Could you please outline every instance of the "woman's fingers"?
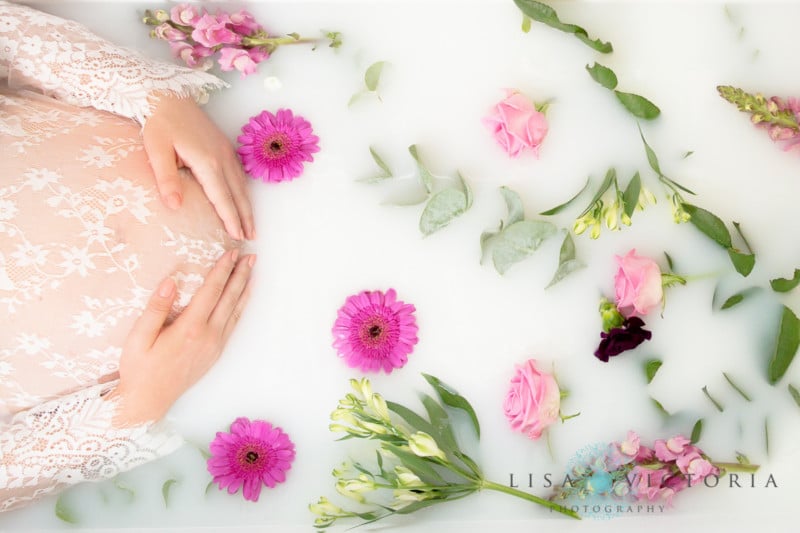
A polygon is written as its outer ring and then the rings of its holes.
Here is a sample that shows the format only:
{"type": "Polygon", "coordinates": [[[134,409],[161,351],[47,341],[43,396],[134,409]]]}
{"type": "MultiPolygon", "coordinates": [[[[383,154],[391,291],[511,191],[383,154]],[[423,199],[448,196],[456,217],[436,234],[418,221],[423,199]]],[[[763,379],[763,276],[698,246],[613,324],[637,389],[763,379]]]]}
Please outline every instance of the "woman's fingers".
{"type": "Polygon", "coordinates": [[[228,318],[223,329],[221,338],[223,345],[227,343],[227,341],[239,320],[249,299],[252,284],[248,281],[245,287],[228,318]]]}
{"type": "Polygon", "coordinates": [[[226,180],[238,213],[241,223],[245,238],[252,240],[256,238],[253,211],[246,185],[247,181],[240,164],[234,155],[225,169],[226,180]]]}
{"type": "Polygon", "coordinates": [[[148,350],[156,340],[162,329],[171,309],[176,296],[176,286],[174,280],[167,277],[159,286],[151,297],[143,313],[134,324],[127,341],[131,348],[140,351],[148,350]]]}
{"type": "Polygon", "coordinates": [[[183,198],[181,178],[178,170],[175,152],[169,142],[157,135],[154,137],[149,135],[143,137],[145,150],[154,174],[159,193],[164,204],[171,209],[176,210],[181,206],[183,198]]]}
{"type": "Polygon", "coordinates": [[[213,331],[221,333],[235,309],[235,307],[245,289],[251,274],[256,257],[255,255],[249,255],[244,257],[238,262],[229,279],[221,296],[209,318],[209,325],[213,331]]]}
{"type": "Polygon", "coordinates": [[[223,254],[206,277],[205,282],[196,293],[181,316],[179,320],[204,328],[223,294],[229,279],[238,259],[239,249],[234,249],[223,254]]]}
{"type": "Polygon", "coordinates": [[[223,165],[208,166],[200,165],[192,165],[192,161],[186,160],[188,164],[223,223],[227,231],[234,239],[243,240],[244,236],[242,225],[233,194],[225,178],[223,165]]]}

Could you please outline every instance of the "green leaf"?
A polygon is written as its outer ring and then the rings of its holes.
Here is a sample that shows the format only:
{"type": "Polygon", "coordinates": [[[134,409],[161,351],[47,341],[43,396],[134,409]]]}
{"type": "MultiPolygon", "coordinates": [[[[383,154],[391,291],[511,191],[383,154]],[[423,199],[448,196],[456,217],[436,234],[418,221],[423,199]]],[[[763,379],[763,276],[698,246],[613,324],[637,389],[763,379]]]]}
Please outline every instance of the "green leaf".
{"type": "Polygon", "coordinates": [[[616,172],[614,168],[609,168],[603,181],[585,210],[577,216],[580,218],[590,211],[596,202],[602,198],[605,193],[616,180],[616,172]]]}
{"type": "Polygon", "coordinates": [[[667,417],[671,417],[672,416],[663,406],[659,401],[654,398],[650,397],[651,401],[658,411],[663,415],[667,417]]]}
{"type": "Polygon", "coordinates": [[[670,255],[666,252],[664,252],[664,255],[667,261],[668,266],[670,271],[674,271],[674,267],[673,260],[670,255]]]}
{"type": "Polygon", "coordinates": [[[448,500],[445,498],[435,498],[419,501],[414,502],[408,505],[402,507],[396,510],[395,513],[400,515],[413,513],[419,510],[436,504],[441,503],[448,500]]]}
{"type": "Polygon", "coordinates": [[[714,398],[711,395],[708,391],[707,386],[703,386],[702,390],[706,397],[712,402],[715,407],[719,412],[723,412],[725,407],[721,404],[714,398]]]}
{"type": "Polygon", "coordinates": [[[728,254],[730,259],[737,272],[746,278],[751,272],[754,267],[756,259],[754,254],[747,254],[741,253],[732,248],[728,248],[728,254]]]}
{"type": "Polygon", "coordinates": [[[569,231],[567,231],[559,253],[559,261],[557,270],[549,284],[544,288],[546,289],[556,284],[570,274],[586,266],[583,262],[576,259],[576,252],[574,242],[569,231]]]}
{"type": "Polygon", "coordinates": [[[766,455],[769,456],[770,448],[769,426],[768,421],[768,417],[765,417],[764,423],[764,427],[765,447],[766,455]]]}
{"type": "Polygon", "coordinates": [[[524,207],[521,199],[518,193],[507,187],[503,186],[499,190],[505,201],[507,207],[508,215],[504,226],[510,226],[524,219],[524,207]]]}
{"type": "Polygon", "coordinates": [[[467,210],[472,206],[473,202],[473,194],[471,188],[463,177],[460,171],[456,171],[457,179],[466,199],[466,208],[467,210]]]}
{"type": "Polygon", "coordinates": [[[556,214],[560,212],[567,207],[577,199],[588,187],[590,182],[590,178],[588,178],[584,185],[575,195],[565,202],[555,207],[543,212],[539,213],[540,215],[545,216],[551,216],[556,214]]]}
{"type": "Polygon", "coordinates": [[[454,455],[464,463],[478,478],[482,478],[482,472],[478,464],[470,457],[466,454],[459,451],[455,451],[454,455]]]}
{"type": "Polygon", "coordinates": [[[690,151],[692,150],[685,152],[682,157],[682,159],[686,159],[693,155],[694,151],[690,151]]]}
{"type": "Polygon", "coordinates": [[[796,268],[792,279],[782,278],[778,278],[770,280],[770,284],[774,292],[788,292],[800,285],[800,268],[796,268]]]}
{"type": "Polygon", "coordinates": [[[501,221],[498,229],[494,231],[491,230],[483,231],[480,237],[481,255],[481,265],[483,262],[483,258],[491,241],[498,235],[499,235],[503,228],[503,222],[501,221]]]}
{"type": "Polygon", "coordinates": [[[367,178],[358,181],[372,183],[384,180],[393,177],[393,174],[388,166],[379,155],[375,149],[370,145],[369,150],[371,155],[374,161],[377,165],[382,171],[382,173],[373,177],[367,178]]]}
{"type": "Polygon", "coordinates": [[[64,522],[77,525],[78,521],[73,512],[72,509],[69,508],[64,500],[64,493],[58,497],[55,506],[55,516],[64,522]]]}
{"type": "Polygon", "coordinates": [[[623,194],[624,212],[628,217],[632,217],[637,204],[638,204],[641,188],[641,180],[639,172],[637,171],[628,184],[623,194]]]}
{"type": "Polygon", "coordinates": [[[428,414],[432,426],[436,429],[436,433],[431,434],[443,450],[452,452],[454,450],[459,449],[453,433],[448,415],[441,406],[430,396],[426,394],[422,396],[422,402],[428,414]]]}
{"type": "Polygon", "coordinates": [[[531,18],[526,15],[523,15],[523,18],[521,28],[524,34],[525,33],[529,33],[531,26],[532,22],[531,18]]]}
{"type": "Polygon", "coordinates": [[[419,224],[420,231],[426,236],[431,234],[448,225],[454,219],[464,213],[467,208],[467,199],[462,191],[449,188],[440,191],[432,196],[425,207],[421,216],[419,224]]]}
{"type": "MultiPolygon", "coordinates": [[[[742,240],[745,246],[746,250],[749,254],[754,254],[754,253],[749,244],[741,229],[739,222],[733,221],[732,223],[736,231],[742,240]]],[[[737,249],[733,251],[738,251],[737,249]]]]}
{"type": "Polygon", "coordinates": [[[415,431],[421,431],[432,435],[435,433],[435,429],[433,425],[422,417],[412,410],[400,404],[387,400],[387,408],[398,415],[415,431]]]}
{"type": "Polygon", "coordinates": [[[443,382],[436,377],[428,374],[422,374],[426,380],[434,389],[443,403],[450,407],[463,410],[470,418],[477,436],[480,438],[480,425],[476,414],[470,403],[453,388],[443,382]]]}
{"type": "Polygon", "coordinates": [[[743,301],[745,297],[745,293],[737,293],[727,299],[722,305],[720,309],[723,310],[728,309],[735,306],[743,301]]]}
{"type": "Polygon", "coordinates": [[[800,391],[795,387],[791,384],[788,384],[788,389],[792,397],[796,404],[800,407],[800,391]]]}
{"type": "Polygon", "coordinates": [[[703,419],[698,419],[694,425],[692,430],[690,440],[692,444],[697,443],[700,439],[702,434],[703,424],[703,419]]]}
{"type": "Polygon", "coordinates": [[[410,145],[408,150],[417,165],[420,179],[426,191],[430,194],[433,188],[434,181],[434,177],[421,161],[416,145],[410,145]]]}
{"type": "Polygon", "coordinates": [[[382,447],[397,457],[401,462],[405,466],[411,470],[426,483],[434,485],[445,482],[441,475],[435,469],[430,461],[424,458],[418,457],[411,452],[401,449],[397,446],[387,443],[383,443],[382,447]]]}
{"type": "Polygon", "coordinates": [[[365,77],[364,78],[367,89],[371,92],[375,92],[377,88],[385,63],[385,61],[376,62],[369,66],[365,73],[365,77]]]}
{"type": "Polygon", "coordinates": [[[646,98],[636,94],[628,93],[615,90],[614,93],[618,99],[629,112],[635,116],[643,119],[650,120],[657,118],[660,114],[660,109],[654,104],[646,98]]]}
{"type": "Polygon", "coordinates": [[[602,86],[610,90],[615,89],[618,83],[617,75],[609,68],[596,62],[590,67],[587,63],[586,68],[593,80],[602,86]]]}
{"type": "Polygon", "coordinates": [[[364,91],[360,91],[352,95],[347,104],[347,108],[352,107],[353,104],[363,96],[368,93],[364,91]]]}
{"type": "Polygon", "coordinates": [[[721,246],[727,249],[732,248],[731,238],[730,234],[723,221],[715,215],[703,209],[690,204],[684,203],[683,207],[690,216],[690,222],[702,232],[721,246]]]}
{"type": "Polygon", "coordinates": [[[663,363],[661,360],[655,359],[651,359],[646,361],[644,365],[644,369],[648,385],[650,383],[651,383],[663,363]]]}
{"type": "Polygon", "coordinates": [[[639,127],[640,136],[643,142],[647,156],[648,162],[653,171],[660,176],[664,175],[663,174],[660,168],[660,165],[657,156],[650,146],[647,142],[644,136],[640,126],[639,127]]]}
{"type": "Polygon", "coordinates": [[[776,384],[784,375],[795,356],[800,345],[800,321],[790,308],[783,306],[783,312],[777,340],[775,350],[770,360],[768,368],[768,379],[771,384],[776,384]]]}
{"type": "Polygon", "coordinates": [[[114,486],[118,489],[122,491],[127,493],[129,497],[129,501],[133,501],[135,497],[135,490],[131,487],[115,478],[114,482],[114,486]]]}
{"type": "Polygon", "coordinates": [[[177,479],[168,479],[163,483],[162,488],[162,494],[164,502],[167,508],[169,504],[169,491],[173,484],[177,483],[177,479]]]}
{"type": "Polygon", "coordinates": [[[206,497],[214,484],[213,480],[211,481],[209,481],[204,492],[204,494],[206,497]]]}
{"type": "Polygon", "coordinates": [[[516,4],[525,15],[538,22],[543,23],[553,28],[566,33],[570,33],[590,47],[602,53],[609,53],[613,51],[613,45],[609,42],[604,42],[599,39],[592,40],[588,35],[587,31],[579,26],[571,24],[564,23],[560,21],[556,12],[553,8],[541,2],[533,0],[514,0],[516,4]]]}
{"type": "Polygon", "coordinates": [[[733,389],[737,392],[748,402],[752,401],[750,397],[741,387],[736,384],[733,380],[727,373],[723,372],[723,376],[733,389]]]}
{"type": "Polygon", "coordinates": [[[512,265],[528,257],[536,251],[543,241],[557,233],[557,227],[548,222],[522,220],[508,227],[496,238],[492,252],[493,262],[497,271],[501,274],[505,273],[512,265]]]}

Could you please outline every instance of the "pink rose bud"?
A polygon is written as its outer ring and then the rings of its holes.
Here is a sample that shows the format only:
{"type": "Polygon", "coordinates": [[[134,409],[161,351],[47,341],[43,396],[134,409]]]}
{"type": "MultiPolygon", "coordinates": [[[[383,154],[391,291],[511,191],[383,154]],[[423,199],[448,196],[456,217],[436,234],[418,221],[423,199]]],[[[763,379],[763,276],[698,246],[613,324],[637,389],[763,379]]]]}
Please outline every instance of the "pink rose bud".
{"type": "Polygon", "coordinates": [[[503,407],[506,416],[513,430],[526,434],[531,439],[535,440],[541,437],[543,430],[559,419],[560,397],[560,392],[557,382],[551,374],[538,370],[536,359],[530,359],[521,365],[517,365],[515,374],[511,382],[503,407]]]}
{"type": "Polygon", "coordinates": [[[232,29],[237,33],[244,35],[251,35],[261,29],[261,27],[254,19],[253,15],[245,10],[240,10],[239,12],[230,14],[229,19],[232,29]]]}
{"type": "Polygon", "coordinates": [[[623,257],[617,256],[616,259],[619,266],[615,279],[616,303],[620,311],[627,317],[647,314],[661,303],[663,296],[661,273],[659,266],[651,259],[634,255],[636,250],[632,250],[623,257]]]}
{"type": "Polygon", "coordinates": [[[535,103],[517,91],[506,89],[506,98],[492,108],[489,114],[483,119],[483,123],[491,130],[496,140],[511,158],[515,158],[525,151],[531,150],[537,158],[539,147],[548,133],[548,123],[544,114],[536,109],[535,103]]]}
{"type": "Polygon", "coordinates": [[[170,17],[173,22],[180,25],[189,26],[194,26],[201,16],[200,11],[194,5],[188,4],[180,4],[173,7],[170,11],[170,17]]]}
{"type": "Polygon", "coordinates": [[[186,39],[186,34],[176,28],[175,28],[168,23],[163,23],[155,28],[155,34],[158,38],[169,41],[182,41],[186,39]]]}
{"type": "Polygon", "coordinates": [[[239,44],[241,41],[241,36],[227,28],[224,20],[219,20],[215,17],[206,13],[196,21],[195,28],[192,33],[192,38],[201,45],[210,48],[220,45],[227,44],[239,44]]]}
{"type": "Polygon", "coordinates": [[[243,78],[255,72],[257,64],[250,55],[247,50],[234,47],[226,47],[221,50],[218,60],[221,70],[226,71],[230,71],[235,69],[241,72],[243,78]]]}

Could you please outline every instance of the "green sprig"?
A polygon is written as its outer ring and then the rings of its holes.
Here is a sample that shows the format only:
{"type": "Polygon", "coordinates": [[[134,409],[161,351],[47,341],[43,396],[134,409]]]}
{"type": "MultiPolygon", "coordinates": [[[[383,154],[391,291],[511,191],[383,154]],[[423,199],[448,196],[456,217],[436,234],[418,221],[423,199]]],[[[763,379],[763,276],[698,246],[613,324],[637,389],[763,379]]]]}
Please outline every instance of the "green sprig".
{"type": "Polygon", "coordinates": [[[800,125],[792,112],[786,109],[779,109],[777,105],[760,94],[750,94],[739,88],[720,85],[717,89],[721,97],[727,101],[737,106],[739,110],[750,114],[752,122],[755,124],[763,123],[791,129],[796,131],[800,131],[800,125]]]}

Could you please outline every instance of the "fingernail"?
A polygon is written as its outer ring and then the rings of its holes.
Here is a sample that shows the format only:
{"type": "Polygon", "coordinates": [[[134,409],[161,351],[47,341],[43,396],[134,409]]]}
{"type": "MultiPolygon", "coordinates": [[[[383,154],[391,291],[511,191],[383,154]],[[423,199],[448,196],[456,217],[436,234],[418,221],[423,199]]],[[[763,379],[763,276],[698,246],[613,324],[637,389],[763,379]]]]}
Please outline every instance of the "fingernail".
{"type": "Polygon", "coordinates": [[[248,260],[248,264],[251,268],[255,265],[256,261],[256,255],[251,255],[249,259],[248,260]]]}
{"type": "Polygon", "coordinates": [[[158,293],[160,297],[165,298],[171,297],[174,291],[175,287],[175,283],[171,278],[167,278],[161,283],[158,289],[158,293]]]}
{"type": "Polygon", "coordinates": [[[173,192],[166,196],[164,199],[165,204],[171,209],[176,210],[181,207],[182,199],[181,195],[177,192],[173,192]]]}
{"type": "Polygon", "coordinates": [[[239,249],[237,248],[232,251],[231,256],[233,262],[236,262],[239,256],[239,249]]]}

